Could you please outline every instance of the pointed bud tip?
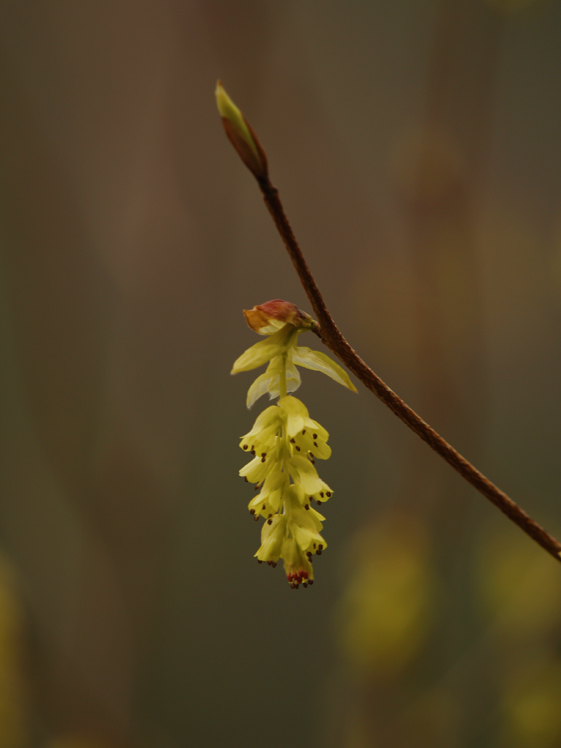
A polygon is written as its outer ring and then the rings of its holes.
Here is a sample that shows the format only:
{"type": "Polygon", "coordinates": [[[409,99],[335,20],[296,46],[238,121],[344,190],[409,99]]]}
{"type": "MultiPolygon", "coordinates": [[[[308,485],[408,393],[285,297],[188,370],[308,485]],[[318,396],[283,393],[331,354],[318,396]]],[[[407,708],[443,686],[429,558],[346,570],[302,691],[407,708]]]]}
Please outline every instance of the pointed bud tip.
{"type": "Polygon", "coordinates": [[[219,79],[215,91],[216,101],[226,134],[231,143],[246,166],[258,179],[266,179],[268,175],[268,168],[266,155],[255,133],[245,118],[241,111],[227,94],[219,79]]]}
{"type": "Polygon", "coordinates": [[[241,119],[242,115],[238,107],[235,105],[226,92],[220,80],[217,80],[215,92],[217,107],[221,116],[225,118],[232,119],[237,118],[241,119]]]}

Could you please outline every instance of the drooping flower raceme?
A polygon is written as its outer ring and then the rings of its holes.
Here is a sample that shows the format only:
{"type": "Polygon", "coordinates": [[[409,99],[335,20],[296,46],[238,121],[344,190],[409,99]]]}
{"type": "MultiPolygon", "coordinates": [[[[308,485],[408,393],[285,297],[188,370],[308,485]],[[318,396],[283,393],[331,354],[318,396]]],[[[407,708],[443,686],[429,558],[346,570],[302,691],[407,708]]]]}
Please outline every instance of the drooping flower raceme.
{"type": "Polygon", "coordinates": [[[297,366],[322,372],[341,384],[356,392],[346,372],[325,354],[298,345],[299,335],[316,324],[312,319],[287,301],[273,300],[243,313],[250,327],[268,338],[252,346],[237,359],[232,370],[233,374],[254,369],[268,363],[266,371],[258,377],[249,388],[247,402],[248,409],[265,393],[279,401],[264,410],[257,418],[251,431],[241,438],[240,447],[254,458],[240,470],[240,475],[255,486],[257,494],[249,503],[249,510],[256,521],[261,517],[265,520],[261,535],[261,545],[256,554],[259,563],[265,561],[274,567],[282,557],[287,578],[293,588],[313,583],[312,556],[321,554],[327,545],[321,534],[324,517],[312,507],[312,501],[319,505],[331,497],[333,491],[318,475],[315,465],[316,459],[329,459],[332,449],[327,445],[328,433],[318,422],[312,419],[303,403],[291,394],[300,386],[301,378],[297,366]]]}

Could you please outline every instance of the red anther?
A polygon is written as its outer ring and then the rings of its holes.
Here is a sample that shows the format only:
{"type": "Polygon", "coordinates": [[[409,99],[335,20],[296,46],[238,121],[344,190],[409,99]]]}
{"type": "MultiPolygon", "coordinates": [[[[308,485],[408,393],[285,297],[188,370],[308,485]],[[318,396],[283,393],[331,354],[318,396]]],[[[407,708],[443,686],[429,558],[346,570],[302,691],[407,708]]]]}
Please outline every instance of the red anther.
{"type": "Polygon", "coordinates": [[[250,509],[250,514],[253,515],[255,514],[255,510],[254,509],[250,509]]]}
{"type": "Polygon", "coordinates": [[[308,586],[308,582],[304,582],[303,584],[304,588],[307,588],[308,586]]]}
{"type": "Polygon", "coordinates": [[[275,568],[277,564],[277,562],[275,561],[272,562],[272,567],[275,568]]]}
{"type": "Polygon", "coordinates": [[[270,567],[271,566],[273,562],[270,560],[268,560],[267,563],[270,567]]]}
{"type": "Polygon", "coordinates": [[[313,579],[309,579],[308,582],[309,585],[312,585],[314,580],[313,579]]]}

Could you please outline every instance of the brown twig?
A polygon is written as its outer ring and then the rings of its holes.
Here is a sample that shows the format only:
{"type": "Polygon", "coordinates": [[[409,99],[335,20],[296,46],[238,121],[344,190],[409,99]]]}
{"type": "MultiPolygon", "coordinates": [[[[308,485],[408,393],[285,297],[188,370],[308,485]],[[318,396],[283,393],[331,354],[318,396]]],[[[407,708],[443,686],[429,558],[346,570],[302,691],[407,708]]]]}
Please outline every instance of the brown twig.
{"type": "Polygon", "coordinates": [[[396,415],[464,478],[508,517],[522,530],[560,562],[561,544],[536,522],[501,490],[490,481],[447,442],[376,375],[351,347],[334,322],[292,231],[276,189],[267,177],[257,180],[267,207],[279,232],[320,325],[316,331],[323,342],[357,377],[371,391],[396,415]]]}
{"type": "MultiPolygon", "coordinates": [[[[266,205],[280,234],[319,323],[315,331],[324,343],[357,377],[367,387],[396,415],[467,481],[509,518],[525,533],[533,539],[557,560],[561,562],[561,544],[536,522],[502,491],[490,481],[448,443],[376,375],[351,347],[334,322],[294,235],[278,195],[278,190],[270,183],[265,153],[253,130],[250,127],[251,147],[261,156],[258,167],[247,166],[258,182],[266,205]]],[[[226,132],[238,152],[239,150],[226,127],[226,132]]],[[[249,125],[242,114],[237,110],[244,124],[249,125]]]]}

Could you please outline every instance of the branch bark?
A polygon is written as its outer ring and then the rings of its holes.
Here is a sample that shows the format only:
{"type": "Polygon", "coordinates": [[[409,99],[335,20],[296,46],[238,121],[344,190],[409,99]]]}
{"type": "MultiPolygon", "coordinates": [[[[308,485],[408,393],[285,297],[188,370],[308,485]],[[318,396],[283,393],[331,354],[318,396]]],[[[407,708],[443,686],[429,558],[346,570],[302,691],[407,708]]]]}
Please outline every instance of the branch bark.
{"type": "Polygon", "coordinates": [[[466,480],[529,536],[557,560],[561,562],[561,544],[534,520],[505,493],[489,480],[445,440],[394,392],[360,357],[350,345],[335,323],[328,309],[295,237],[285,213],[276,188],[272,184],[267,176],[257,179],[263,198],[286,248],[319,323],[315,331],[324,343],[357,377],[371,391],[400,419],[466,480]]]}

